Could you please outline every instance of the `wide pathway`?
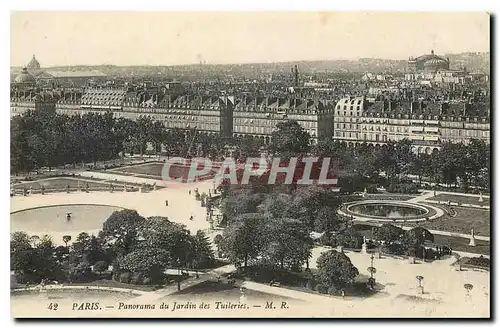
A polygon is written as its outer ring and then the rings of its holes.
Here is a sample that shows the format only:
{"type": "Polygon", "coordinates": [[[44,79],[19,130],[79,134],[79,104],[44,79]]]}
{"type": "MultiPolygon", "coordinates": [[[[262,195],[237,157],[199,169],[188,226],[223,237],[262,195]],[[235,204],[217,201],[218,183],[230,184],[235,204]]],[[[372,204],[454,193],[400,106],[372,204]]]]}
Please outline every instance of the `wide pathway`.
{"type": "MultiPolygon", "coordinates": [[[[181,282],[180,287],[181,290],[197,285],[221,275],[230,273],[235,271],[236,269],[234,265],[227,265],[212,270],[206,273],[200,274],[198,278],[195,277],[191,277],[181,282]]],[[[175,283],[165,288],[152,292],[143,295],[139,297],[133,299],[133,302],[137,304],[150,304],[164,297],[172,294],[178,291],[178,287],[176,283],[175,283]]]]}
{"type": "MultiPolygon", "coordinates": [[[[200,193],[209,191],[213,186],[212,181],[205,181],[189,184],[176,184],[176,188],[166,188],[144,193],[132,192],[116,191],[112,193],[108,192],[91,192],[87,193],[83,192],[49,194],[43,195],[16,196],[11,198],[11,212],[38,207],[47,206],[78,204],[86,204],[107,205],[127,208],[134,210],[144,217],[159,216],[167,217],[174,222],[180,223],[186,225],[189,230],[194,233],[198,230],[208,230],[210,225],[206,218],[206,208],[202,207],[199,201],[196,200],[193,191],[189,196],[189,191],[198,188],[200,193]],[[164,205],[167,199],[169,203],[169,206],[164,205]],[[192,215],[194,220],[189,220],[192,215]]],[[[55,242],[62,240],[65,231],[56,231],[47,225],[45,233],[51,235],[55,242]]],[[[96,230],[101,228],[101,226],[96,226],[96,230]]]]}

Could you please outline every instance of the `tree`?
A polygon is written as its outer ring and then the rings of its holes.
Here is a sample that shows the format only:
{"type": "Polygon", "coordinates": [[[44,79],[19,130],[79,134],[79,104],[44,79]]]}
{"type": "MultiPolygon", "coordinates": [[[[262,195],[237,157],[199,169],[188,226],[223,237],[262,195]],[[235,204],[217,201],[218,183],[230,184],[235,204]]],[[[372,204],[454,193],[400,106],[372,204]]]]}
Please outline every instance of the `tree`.
{"type": "Polygon", "coordinates": [[[193,238],[193,251],[192,261],[191,268],[201,269],[211,267],[215,260],[212,247],[208,238],[203,231],[199,230],[193,238]]]}
{"type": "Polygon", "coordinates": [[[64,235],[63,238],[63,243],[64,241],[66,248],[68,243],[69,242],[71,241],[71,236],[69,235],[64,235]]]}
{"type": "Polygon", "coordinates": [[[331,251],[325,252],[321,254],[317,261],[317,265],[318,271],[315,278],[319,283],[330,287],[334,287],[338,289],[354,282],[355,277],[359,274],[358,270],[351,262],[349,258],[345,254],[332,250],[331,251]]]}
{"type": "Polygon", "coordinates": [[[157,247],[146,246],[144,247],[140,247],[126,255],[118,261],[119,266],[119,270],[127,272],[138,273],[143,275],[151,279],[153,283],[161,282],[162,281],[165,269],[170,265],[171,261],[168,251],[157,247]]]}
{"type": "Polygon", "coordinates": [[[263,198],[263,194],[255,194],[249,191],[244,191],[238,194],[231,195],[223,199],[221,203],[220,209],[222,214],[226,217],[229,222],[239,215],[249,213],[255,213],[258,211],[258,207],[261,203],[263,198]]]}
{"type": "Polygon", "coordinates": [[[292,157],[296,157],[304,155],[308,153],[310,148],[310,140],[311,136],[294,120],[286,120],[278,123],[271,136],[271,141],[268,147],[269,152],[276,158],[287,161],[292,157]]]}
{"type": "Polygon", "coordinates": [[[354,228],[350,227],[341,231],[335,235],[336,244],[344,247],[357,249],[361,248],[361,246],[363,242],[363,236],[357,231],[354,228]]]}
{"type": "Polygon", "coordinates": [[[469,296],[470,292],[473,289],[473,285],[469,283],[465,283],[467,284],[464,284],[464,288],[466,291],[466,295],[469,296]]]}
{"type": "MultiPolygon", "coordinates": [[[[217,248],[217,253],[220,254],[220,249],[222,241],[222,235],[218,234],[214,237],[214,241],[213,241],[217,248]]],[[[220,255],[219,256],[220,258],[220,255]]]]}
{"type": "Polygon", "coordinates": [[[137,244],[137,233],[142,224],[146,220],[135,211],[126,209],[125,210],[117,211],[111,214],[111,216],[103,223],[103,234],[108,240],[112,240],[114,243],[114,247],[119,253],[126,254],[131,251],[133,247],[137,244]]]}
{"type": "Polygon", "coordinates": [[[424,278],[423,276],[417,275],[416,278],[418,283],[418,287],[421,288],[422,286],[422,281],[424,278]]]}
{"type": "Polygon", "coordinates": [[[263,240],[261,239],[264,232],[264,218],[261,214],[253,213],[249,213],[247,214],[241,214],[232,221],[224,231],[222,238],[221,247],[222,252],[228,257],[229,261],[237,265],[243,264],[243,266],[246,270],[250,259],[256,259],[261,252],[263,240]]]}
{"type": "Polygon", "coordinates": [[[374,235],[375,239],[379,241],[383,241],[387,243],[393,243],[393,242],[402,240],[405,233],[405,231],[401,228],[387,223],[385,224],[384,224],[380,227],[374,229],[374,235]]]}
{"type": "Polygon", "coordinates": [[[330,207],[325,206],[318,211],[314,225],[316,232],[326,232],[330,233],[331,232],[339,229],[343,221],[338,218],[337,212],[330,207]]]}
{"type": "Polygon", "coordinates": [[[107,262],[103,261],[99,261],[95,263],[93,267],[95,271],[99,273],[100,274],[108,269],[109,266],[107,262]]]}
{"type": "Polygon", "coordinates": [[[416,227],[412,229],[407,231],[406,230],[405,241],[407,244],[417,248],[422,246],[426,240],[427,241],[434,242],[434,236],[426,229],[422,227],[416,227]]]}
{"type": "Polygon", "coordinates": [[[308,261],[311,255],[311,249],[312,243],[307,226],[302,222],[296,219],[282,216],[272,216],[268,213],[266,213],[265,227],[263,235],[262,259],[277,268],[282,269],[288,269],[297,270],[308,261]]]}
{"type": "Polygon", "coordinates": [[[193,239],[189,232],[184,225],[169,221],[166,217],[149,217],[142,225],[139,231],[140,236],[142,240],[140,243],[141,247],[146,247],[159,248],[167,251],[170,257],[171,264],[180,267],[186,267],[192,262],[193,254],[193,239]]]}

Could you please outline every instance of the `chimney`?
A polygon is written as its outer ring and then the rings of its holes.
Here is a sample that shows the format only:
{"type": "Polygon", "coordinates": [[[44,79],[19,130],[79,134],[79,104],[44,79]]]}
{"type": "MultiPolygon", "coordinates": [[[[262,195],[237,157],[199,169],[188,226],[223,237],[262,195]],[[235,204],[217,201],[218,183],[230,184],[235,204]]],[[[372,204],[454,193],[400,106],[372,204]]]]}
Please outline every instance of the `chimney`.
{"type": "Polygon", "coordinates": [[[463,109],[462,116],[467,116],[467,112],[469,108],[469,103],[464,103],[463,109]]]}

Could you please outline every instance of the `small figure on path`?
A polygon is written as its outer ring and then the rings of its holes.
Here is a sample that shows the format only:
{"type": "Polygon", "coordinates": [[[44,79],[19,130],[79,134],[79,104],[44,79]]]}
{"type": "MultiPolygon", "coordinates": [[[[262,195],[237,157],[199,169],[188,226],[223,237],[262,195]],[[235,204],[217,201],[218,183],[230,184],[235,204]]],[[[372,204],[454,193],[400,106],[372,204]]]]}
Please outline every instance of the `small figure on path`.
{"type": "Polygon", "coordinates": [[[165,202],[165,206],[167,206],[168,208],[169,203],[167,199],[165,202]]]}
{"type": "Polygon", "coordinates": [[[190,217],[191,222],[192,220],[193,222],[193,218],[194,219],[192,215],[190,217]]]}
{"type": "Polygon", "coordinates": [[[189,195],[191,195],[191,190],[189,190],[189,195]]]}
{"type": "Polygon", "coordinates": [[[66,214],[66,218],[68,222],[70,221],[72,217],[71,218],[71,213],[69,212],[66,214]]]}

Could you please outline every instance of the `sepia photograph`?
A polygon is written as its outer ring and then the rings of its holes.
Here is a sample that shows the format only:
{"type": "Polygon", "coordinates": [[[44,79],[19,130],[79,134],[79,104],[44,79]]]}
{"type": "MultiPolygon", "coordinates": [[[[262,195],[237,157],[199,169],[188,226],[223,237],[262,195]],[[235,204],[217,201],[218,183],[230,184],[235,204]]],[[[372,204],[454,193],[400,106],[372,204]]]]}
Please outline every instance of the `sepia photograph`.
{"type": "Polygon", "coordinates": [[[175,12],[171,11],[10,11],[10,308],[12,319],[57,318],[330,318],[334,319],[447,318],[491,319],[491,134],[491,16],[488,12],[346,11],[175,12]]]}

